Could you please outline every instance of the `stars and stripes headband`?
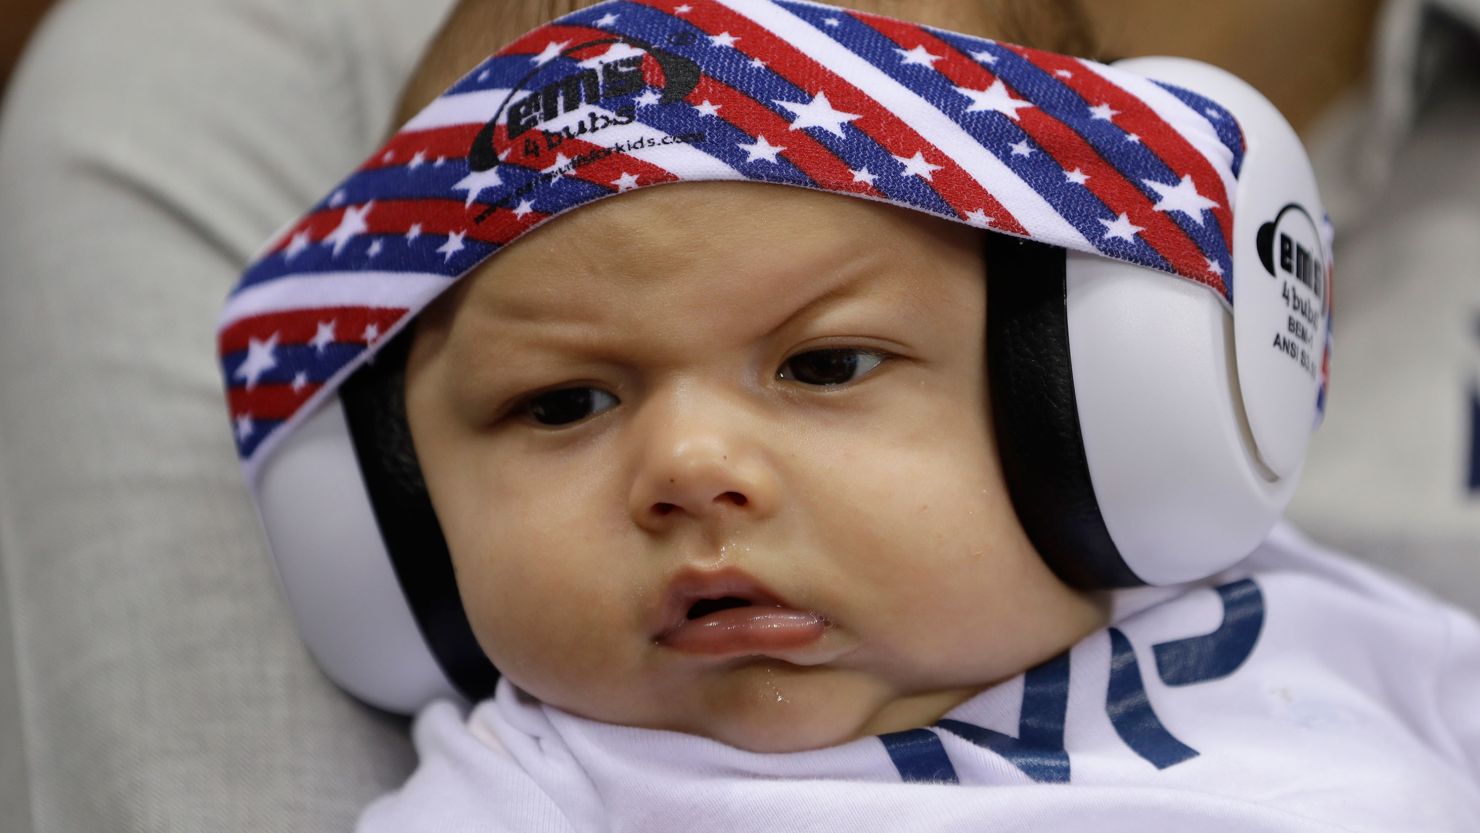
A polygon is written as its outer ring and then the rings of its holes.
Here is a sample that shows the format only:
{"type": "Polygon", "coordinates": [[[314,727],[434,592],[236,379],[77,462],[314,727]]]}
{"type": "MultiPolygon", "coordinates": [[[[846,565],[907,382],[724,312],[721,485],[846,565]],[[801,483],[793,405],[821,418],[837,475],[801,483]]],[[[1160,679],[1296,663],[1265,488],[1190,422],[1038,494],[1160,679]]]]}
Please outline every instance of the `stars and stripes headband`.
{"type": "Polygon", "coordinates": [[[1243,160],[1244,139],[1235,117],[1220,104],[1188,90],[1090,61],[798,0],[610,0],[570,14],[527,34],[477,66],[413,118],[325,198],[266,247],[230,295],[220,321],[219,352],[238,449],[249,479],[272,448],[437,295],[494,254],[551,217],[605,197],[664,183],[713,180],[770,182],[883,201],[986,229],[1145,266],[1202,284],[1232,303],[1233,196],[1243,160]]]}

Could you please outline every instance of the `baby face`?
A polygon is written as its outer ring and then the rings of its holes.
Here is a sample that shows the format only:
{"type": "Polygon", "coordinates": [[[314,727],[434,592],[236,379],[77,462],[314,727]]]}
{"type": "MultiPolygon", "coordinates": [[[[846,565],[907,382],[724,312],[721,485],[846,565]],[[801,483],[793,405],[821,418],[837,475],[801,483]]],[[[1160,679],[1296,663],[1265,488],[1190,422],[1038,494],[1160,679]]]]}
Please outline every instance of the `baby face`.
{"type": "Polygon", "coordinates": [[[596,720],[693,733],[756,751],[793,751],[928,724],[982,688],[1048,659],[1104,623],[1101,609],[1054,578],[1027,541],[1008,501],[994,445],[984,367],[985,291],[981,231],[893,207],[790,188],[746,183],[666,185],[594,204],[537,230],[491,260],[421,316],[408,365],[407,413],[428,486],[450,548],[463,601],[482,648],[512,682],[544,702],[596,720]]]}

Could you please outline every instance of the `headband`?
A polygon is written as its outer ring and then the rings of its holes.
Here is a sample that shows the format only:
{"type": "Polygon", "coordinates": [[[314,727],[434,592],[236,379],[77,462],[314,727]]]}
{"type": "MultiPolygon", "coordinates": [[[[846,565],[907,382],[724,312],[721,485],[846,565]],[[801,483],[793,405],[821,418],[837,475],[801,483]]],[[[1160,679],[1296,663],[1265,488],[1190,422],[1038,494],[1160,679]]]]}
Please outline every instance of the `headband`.
{"type": "Polygon", "coordinates": [[[270,450],[430,301],[502,248],[562,212],[635,189],[681,181],[755,181],[811,188],[895,204],[970,225],[1155,269],[1205,286],[1232,305],[1233,196],[1243,159],[1245,138],[1230,111],[1201,95],[1104,64],[813,3],[784,0],[608,0],[539,27],[481,63],[413,118],[325,198],[266,246],[231,293],[219,323],[219,353],[238,450],[249,481],[270,450]]]}

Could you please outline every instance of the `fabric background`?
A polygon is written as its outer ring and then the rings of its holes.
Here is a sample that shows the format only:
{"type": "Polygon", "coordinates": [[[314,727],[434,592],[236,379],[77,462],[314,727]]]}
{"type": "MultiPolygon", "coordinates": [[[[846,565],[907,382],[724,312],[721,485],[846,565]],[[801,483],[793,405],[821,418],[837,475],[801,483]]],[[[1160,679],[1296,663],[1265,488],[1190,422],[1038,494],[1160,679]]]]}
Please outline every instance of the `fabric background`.
{"type": "MultiPolygon", "coordinates": [[[[403,782],[413,763],[404,723],[351,703],[320,676],[296,637],[266,559],[234,457],[214,360],[213,325],[225,293],[259,244],[318,197],[377,143],[402,80],[451,0],[66,0],[48,21],[16,77],[0,122],[0,828],[9,833],[345,830],[369,799],[403,782]]],[[[1411,113],[1420,128],[1410,133],[1400,103],[1416,52],[1395,40],[1381,78],[1398,92],[1377,105],[1356,99],[1320,139],[1316,153],[1332,208],[1347,165],[1362,166],[1370,105],[1393,118],[1398,177],[1349,196],[1343,226],[1331,416],[1316,442],[1292,516],[1317,537],[1404,572],[1480,611],[1480,510],[1463,485],[1466,392],[1480,375],[1480,347],[1472,340],[1476,282],[1480,97],[1454,82],[1411,113]]],[[[1397,0],[1398,25],[1420,19],[1418,0],[1397,0]]]]}
{"type": "MultiPolygon", "coordinates": [[[[7,792],[24,789],[34,830],[55,833],[98,831],[300,831],[348,829],[367,800],[403,779],[412,762],[403,722],[377,715],[345,698],[318,673],[295,634],[262,547],[228,434],[214,356],[214,323],[226,293],[258,245],[359,161],[380,139],[403,80],[449,4],[446,0],[69,0],[47,21],[13,82],[0,131],[0,546],[14,648],[14,686],[0,703],[18,702],[19,721],[4,720],[3,772],[13,772],[22,749],[28,777],[0,780],[7,792]]],[[[8,803],[0,806],[0,830],[24,831],[8,803]]]]}

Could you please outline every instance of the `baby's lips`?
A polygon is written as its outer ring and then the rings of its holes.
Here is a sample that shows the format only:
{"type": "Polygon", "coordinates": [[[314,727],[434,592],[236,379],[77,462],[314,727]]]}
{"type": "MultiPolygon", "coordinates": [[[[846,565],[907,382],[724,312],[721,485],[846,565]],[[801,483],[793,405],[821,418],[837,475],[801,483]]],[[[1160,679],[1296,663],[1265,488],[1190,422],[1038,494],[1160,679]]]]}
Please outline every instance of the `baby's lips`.
{"type": "Polygon", "coordinates": [[[822,637],[827,627],[826,620],[816,612],[795,610],[787,607],[751,605],[726,609],[684,622],[660,636],[657,641],[665,646],[685,653],[712,656],[762,654],[773,655],[805,647],[822,637]]]}
{"type": "Polygon", "coordinates": [[[788,609],[797,612],[790,604],[744,571],[732,566],[714,570],[703,570],[689,566],[680,570],[670,583],[650,632],[656,641],[661,641],[668,635],[690,623],[689,614],[695,604],[704,600],[718,601],[727,598],[741,599],[748,603],[748,607],[735,607],[709,614],[705,619],[735,610],[745,610],[752,607],[788,609]]]}

